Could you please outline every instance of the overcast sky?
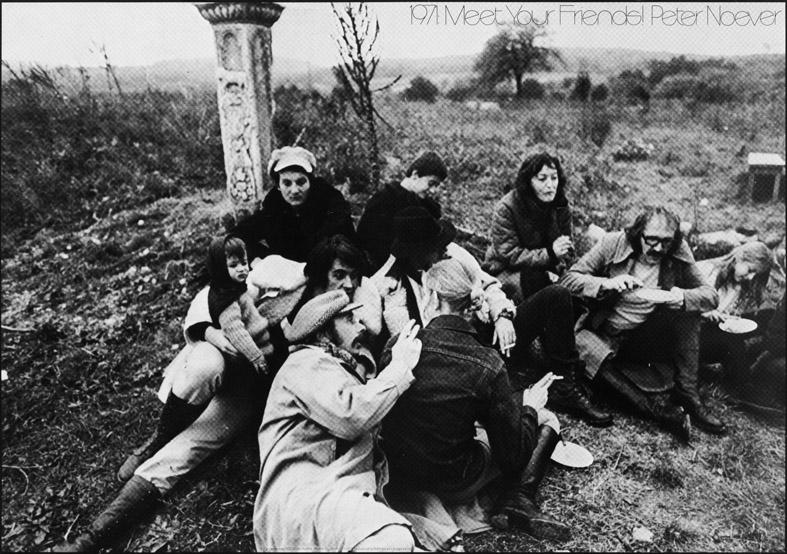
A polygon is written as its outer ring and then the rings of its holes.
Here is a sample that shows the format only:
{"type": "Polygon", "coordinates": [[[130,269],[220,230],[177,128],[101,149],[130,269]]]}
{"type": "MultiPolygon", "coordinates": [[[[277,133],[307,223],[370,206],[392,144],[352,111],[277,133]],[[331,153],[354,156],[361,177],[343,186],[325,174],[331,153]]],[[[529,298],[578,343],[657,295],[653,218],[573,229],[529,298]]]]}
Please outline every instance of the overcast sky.
{"type": "MultiPolygon", "coordinates": [[[[783,3],[588,3],[478,2],[421,4],[400,2],[371,5],[381,24],[380,53],[385,58],[416,58],[479,53],[485,41],[495,33],[497,23],[526,23],[532,19],[548,28],[547,46],[558,47],[620,47],[691,54],[724,55],[785,52],[785,12],[783,3]]],[[[2,3],[2,59],[14,62],[35,62],[47,65],[102,65],[96,45],[105,45],[113,65],[144,65],[164,60],[215,57],[212,29],[191,3],[2,3]]],[[[335,64],[336,49],[331,36],[333,25],[329,4],[323,3],[280,3],[286,8],[273,29],[273,47],[275,56],[302,59],[320,67],[335,64]]]]}

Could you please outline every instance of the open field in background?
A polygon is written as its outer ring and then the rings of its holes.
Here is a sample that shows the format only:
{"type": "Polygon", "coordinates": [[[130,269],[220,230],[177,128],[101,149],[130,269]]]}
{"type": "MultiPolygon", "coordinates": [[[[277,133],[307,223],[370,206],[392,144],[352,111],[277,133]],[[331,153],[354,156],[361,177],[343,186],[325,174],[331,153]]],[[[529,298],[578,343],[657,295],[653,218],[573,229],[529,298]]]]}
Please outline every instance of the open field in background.
{"type": "MultiPolygon", "coordinates": [[[[2,384],[2,550],[41,550],[81,531],[119,490],[113,474],[128,453],[149,435],[161,407],[155,396],[162,369],[182,344],[180,325],[191,297],[208,281],[202,265],[209,238],[221,232],[221,218],[227,210],[215,94],[154,93],[61,101],[44,98],[15,103],[4,93],[2,140],[3,215],[2,252],[2,324],[18,330],[3,332],[1,361],[10,378],[2,384]]],[[[698,226],[703,232],[741,225],[758,229],[766,240],[778,242],[785,233],[784,203],[753,204],[739,193],[748,151],[785,152],[784,102],[687,107],[654,101],[648,113],[611,104],[590,109],[568,102],[544,101],[504,107],[500,112],[474,112],[444,99],[429,105],[381,97],[378,108],[395,130],[384,130],[381,139],[385,176],[397,176],[419,149],[440,150],[450,165],[449,181],[439,192],[447,216],[475,235],[487,236],[492,207],[512,180],[523,157],[543,146],[564,159],[579,232],[591,223],[614,229],[626,223],[641,202],[665,202],[693,222],[695,204],[706,197],[710,205],[698,208],[698,226]],[[648,160],[613,161],[613,153],[628,139],[653,146],[648,160]],[[612,128],[600,147],[583,136],[592,120],[607,117],[612,128]]],[[[764,421],[738,410],[716,382],[701,389],[712,409],[729,422],[730,434],[720,439],[695,431],[691,446],[683,446],[650,424],[616,411],[616,426],[601,431],[565,415],[566,438],[589,447],[597,462],[585,470],[553,469],[538,496],[547,511],[574,525],[574,540],[564,545],[536,541],[522,533],[489,533],[467,539],[468,549],[487,550],[783,551],[785,547],[785,424],[764,421]],[[646,527],[654,534],[652,543],[635,542],[631,534],[635,527],[646,527]]],[[[251,517],[258,467],[253,431],[185,480],[165,503],[118,546],[133,550],[252,550],[251,517]]],[[[304,114],[294,122],[307,125],[301,145],[314,149],[326,168],[337,169],[330,156],[348,129],[360,129],[351,115],[341,127],[318,128],[318,117],[304,114]]],[[[358,216],[369,191],[349,195],[358,216]]]]}

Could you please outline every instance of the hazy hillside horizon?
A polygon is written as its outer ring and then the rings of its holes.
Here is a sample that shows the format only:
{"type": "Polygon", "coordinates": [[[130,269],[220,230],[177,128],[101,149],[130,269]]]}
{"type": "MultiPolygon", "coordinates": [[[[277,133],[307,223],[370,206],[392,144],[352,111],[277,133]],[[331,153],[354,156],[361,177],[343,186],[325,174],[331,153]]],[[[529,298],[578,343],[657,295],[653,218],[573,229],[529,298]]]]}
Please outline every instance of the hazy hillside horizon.
{"type": "MultiPolygon", "coordinates": [[[[575,75],[578,71],[587,71],[595,81],[603,81],[627,69],[640,69],[645,71],[650,60],[667,60],[680,54],[658,51],[647,51],[625,48],[559,48],[564,64],[556,66],[553,72],[540,72],[530,76],[543,81],[552,81],[575,75]]],[[[114,69],[123,90],[128,92],[147,89],[177,90],[215,86],[216,61],[212,58],[161,60],[148,66],[119,66],[114,69]]],[[[412,78],[419,75],[430,79],[444,91],[455,83],[466,80],[474,74],[473,65],[478,55],[459,55],[428,58],[382,58],[375,77],[377,82],[387,82],[401,75],[397,88],[406,86],[412,78]]],[[[330,66],[312,64],[307,60],[277,56],[274,52],[273,69],[273,85],[289,84],[326,91],[334,87],[335,81],[330,66]]],[[[717,57],[735,62],[743,69],[767,77],[775,75],[784,66],[785,54],[759,54],[740,56],[703,56],[686,54],[686,58],[699,60],[717,57]]],[[[71,87],[81,86],[81,78],[77,66],[48,67],[71,87]]],[[[98,91],[108,88],[105,67],[85,67],[90,87],[98,91]]],[[[10,71],[3,65],[2,80],[10,78],[10,71]]],[[[21,64],[24,68],[36,64],[21,64]]],[[[20,64],[10,64],[15,68],[20,64]]]]}

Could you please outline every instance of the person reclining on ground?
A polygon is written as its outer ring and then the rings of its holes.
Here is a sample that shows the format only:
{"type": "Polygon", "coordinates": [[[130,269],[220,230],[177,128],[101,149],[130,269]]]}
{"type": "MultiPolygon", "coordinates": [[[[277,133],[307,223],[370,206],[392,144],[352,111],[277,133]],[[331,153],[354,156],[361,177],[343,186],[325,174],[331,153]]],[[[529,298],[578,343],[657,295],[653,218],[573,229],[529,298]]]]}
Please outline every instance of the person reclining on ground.
{"type": "Polygon", "coordinates": [[[604,384],[642,414],[655,419],[686,441],[690,439],[690,426],[692,422],[709,432],[719,434],[725,432],[724,424],[710,413],[702,403],[698,390],[698,368],[700,313],[716,309],[719,295],[706,281],[697,267],[688,244],[682,238],[679,218],[663,206],[645,207],[626,230],[607,233],[594,247],[572,266],[559,282],[588,304],[588,309],[577,321],[577,345],[587,363],[587,372],[597,386],[604,384]],[[665,359],[674,366],[676,398],[691,418],[673,403],[655,403],[613,365],[613,360],[634,360],[646,362],[665,359]],[[657,302],[641,297],[635,290],[643,288],[670,291],[669,298],[657,302]]]}
{"type": "Polygon", "coordinates": [[[366,328],[353,316],[358,304],[351,304],[346,292],[338,290],[316,296],[301,307],[291,324],[285,327],[285,336],[293,344],[290,355],[274,378],[258,435],[260,454],[260,487],[255,502],[253,516],[254,539],[257,550],[337,551],[412,550],[414,544],[408,522],[384,503],[381,491],[386,481],[387,469],[378,442],[378,427],[383,417],[413,381],[412,370],[420,355],[420,342],[415,337],[419,329],[414,322],[408,323],[393,348],[390,363],[379,372],[365,344],[366,328]]]}
{"type": "MultiPolygon", "coordinates": [[[[164,496],[186,475],[212,454],[226,445],[245,429],[259,424],[272,375],[264,379],[240,379],[229,374],[227,361],[237,354],[221,330],[212,326],[207,299],[209,291],[207,286],[193,300],[184,323],[184,334],[188,344],[166,369],[159,397],[166,402],[152,437],[129,456],[118,472],[118,477],[125,485],[110,504],[73,543],[63,543],[55,548],[61,551],[86,551],[107,544],[133,524],[157,499],[164,496]]],[[[282,285],[281,295],[267,300],[270,327],[254,337],[266,355],[270,371],[274,374],[288,354],[288,344],[278,322],[310,297],[331,290],[343,290],[364,306],[356,310],[371,334],[379,333],[382,324],[379,295],[362,275],[366,268],[366,255],[340,234],[324,240],[314,248],[305,264],[296,263],[277,256],[268,257],[252,270],[265,276],[265,283],[282,285]],[[288,289],[282,283],[291,281],[299,284],[288,289]]]]}
{"type": "MultiPolygon", "coordinates": [[[[437,294],[428,325],[417,335],[422,343],[421,357],[413,372],[415,380],[383,420],[383,445],[390,464],[391,488],[402,489],[396,496],[407,496],[407,491],[426,490],[449,502],[467,502],[472,500],[483,486],[501,474],[506,481],[506,492],[493,510],[491,524],[503,529],[522,529],[540,539],[567,540],[571,528],[540,511],[535,503],[536,492],[548,466],[551,454],[558,440],[559,423],[554,414],[544,408],[550,377],[524,392],[512,390],[503,360],[495,349],[482,344],[471,322],[474,316],[473,298],[477,296],[478,277],[454,258],[436,262],[423,277],[424,285],[437,294]],[[476,422],[481,423],[481,433],[476,428],[476,422]]],[[[380,362],[385,363],[390,352],[386,349],[380,362]]]]}
{"type": "Polygon", "coordinates": [[[453,241],[457,230],[448,220],[435,218],[423,207],[409,207],[399,212],[394,219],[395,237],[389,258],[371,279],[383,298],[383,315],[387,331],[394,336],[411,317],[421,324],[428,324],[427,313],[429,302],[433,302],[432,291],[423,285],[422,276],[434,263],[446,257],[458,260],[475,275],[479,275],[482,298],[474,323],[482,330],[483,343],[495,345],[505,357],[511,356],[508,367],[524,365],[527,349],[536,337],[540,338],[551,371],[564,377],[551,388],[550,406],[557,410],[576,415],[592,425],[607,426],[612,424],[612,417],[591,404],[578,381],[582,376],[584,365],[577,353],[574,342],[572,298],[568,290],[558,285],[550,285],[534,293],[516,307],[502,290],[500,281],[483,271],[478,261],[466,250],[453,241]]]}

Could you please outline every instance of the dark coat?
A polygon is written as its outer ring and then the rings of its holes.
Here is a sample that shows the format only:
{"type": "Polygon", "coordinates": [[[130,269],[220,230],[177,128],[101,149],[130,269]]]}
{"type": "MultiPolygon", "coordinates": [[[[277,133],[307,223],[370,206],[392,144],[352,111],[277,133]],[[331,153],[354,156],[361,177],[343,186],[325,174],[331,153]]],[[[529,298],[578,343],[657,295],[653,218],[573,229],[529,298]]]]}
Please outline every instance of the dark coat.
{"type": "Polygon", "coordinates": [[[433,199],[420,197],[413,192],[405,189],[398,183],[393,182],[386,185],[369,199],[359,222],[357,231],[359,244],[369,253],[373,271],[383,265],[390,253],[390,247],[394,237],[393,224],[393,218],[402,209],[413,206],[421,206],[428,210],[433,217],[439,219],[441,215],[440,205],[433,199]]]}
{"type": "Polygon", "coordinates": [[[278,188],[271,189],[265,197],[260,210],[240,222],[234,231],[243,238],[249,250],[248,254],[250,260],[272,254],[277,254],[294,261],[304,262],[308,254],[315,245],[323,239],[341,233],[355,243],[355,233],[351,217],[350,205],[339,191],[320,178],[312,178],[308,196],[304,204],[296,209],[286,202],[278,188]]]}
{"type": "Polygon", "coordinates": [[[504,270],[517,271],[527,268],[558,272],[562,269],[560,262],[552,250],[552,243],[561,235],[572,236],[572,218],[567,199],[560,189],[554,201],[546,205],[535,198],[529,185],[513,189],[498,202],[495,210],[492,229],[492,242],[487,250],[483,268],[494,276],[504,270]]]}

